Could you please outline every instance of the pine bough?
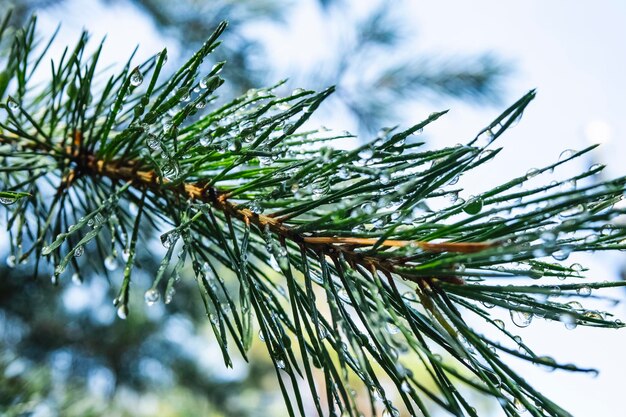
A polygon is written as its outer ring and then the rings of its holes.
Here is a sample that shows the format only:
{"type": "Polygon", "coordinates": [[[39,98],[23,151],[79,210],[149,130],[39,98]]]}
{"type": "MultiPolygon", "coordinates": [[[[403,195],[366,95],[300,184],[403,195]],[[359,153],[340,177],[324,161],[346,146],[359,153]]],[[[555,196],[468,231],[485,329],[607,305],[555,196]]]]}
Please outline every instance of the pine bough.
{"type": "Polygon", "coordinates": [[[389,129],[351,151],[334,150],[331,142],[346,137],[323,130],[305,131],[303,125],[331,91],[296,91],[281,98],[275,94],[278,86],[255,90],[233,100],[216,105],[222,62],[200,76],[203,61],[217,46],[224,23],[182,67],[164,80],[165,50],[135,68],[129,62],[119,74],[108,76],[96,69],[101,45],[88,55],[86,34],[60,57],[48,58],[49,43],[37,43],[34,18],[21,30],[10,29],[7,16],[0,30],[3,52],[0,79],[0,190],[12,252],[8,261],[13,264],[32,260],[35,270],[50,270],[55,284],[69,278],[82,279],[80,257],[87,248],[101,258],[103,272],[124,264],[119,295],[114,301],[123,320],[129,313],[128,301],[137,245],[153,244],[145,229],[167,231],[159,237],[167,251],[145,296],[147,304],[172,300],[179,279],[195,279],[215,336],[229,367],[234,349],[245,358],[257,332],[269,352],[290,415],[305,415],[310,406],[320,415],[358,416],[359,412],[397,415],[400,400],[412,415],[431,416],[438,408],[456,416],[478,416],[467,398],[469,388],[497,398],[506,415],[559,416],[569,415],[509,368],[502,356],[512,356],[551,368],[595,372],[536,354],[492,312],[507,311],[515,325],[525,327],[536,317],[563,322],[567,326],[623,327],[608,313],[585,309],[576,298],[598,298],[596,290],[621,285],[616,282],[595,283],[582,279],[583,267],[564,263],[570,253],[626,249],[624,224],[614,220],[625,212],[616,205],[624,196],[626,177],[601,182],[593,180],[603,166],[543,186],[525,187],[531,177],[552,171],[595,148],[564,152],[554,164],[532,171],[464,201],[456,184],[462,175],[494,158],[500,149],[488,149],[517,120],[536,94],[531,91],[511,106],[467,144],[425,151],[416,134],[445,113],[436,113],[407,130],[389,129]],[[499,338],[484,334],[466,322],[483,320],[499,338]],[[32,82],[33,76],[49,63],[50,73],[45,84],[32,82]],[[364,388],[369,395],[367,411],[355,396],[364,388]],[[543,284],[556,276],[564,282],[543,284]]]}

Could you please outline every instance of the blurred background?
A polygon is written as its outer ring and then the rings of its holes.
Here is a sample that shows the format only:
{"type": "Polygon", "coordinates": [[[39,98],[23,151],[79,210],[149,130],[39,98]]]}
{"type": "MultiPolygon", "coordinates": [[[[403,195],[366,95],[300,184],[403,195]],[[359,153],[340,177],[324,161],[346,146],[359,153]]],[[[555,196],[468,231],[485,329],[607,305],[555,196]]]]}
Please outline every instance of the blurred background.
{"type": "MultiPolygon", "coordinates": [[[[94,46],[107,35],[101,63],[123,63],[138,44],[138,62],[168,47],[170,70],[202,43],[221,19],[231,23],[213,60],[225,60],[226,97],[289,78],[285,91],[299,87],[317,89],[337,84],[337,91],[311,123],[370,137],[383,127],[414,124],[435,110],[452,110],[422,135],[431,149],[468,141],[507,106],[533,87],[539,94],[520,123],[503,137],[504,151],[484,169],[463,179],[467,196],[557,159],[563,149],[580,149],[591,143],[603,143],[591,160],[581,160],[572,170],[586,169],[594,163],[607,163],[606,176],[625,175],[626,123],[624,112],[626,53],[622,44],[626,34],[626,3],[616,0],[593,4],[561,0],[549,2],[532,1],[504,6],[495,0],[425,2],[358,0],[177,0],[32,0],[14,1],[0,0],[1,12],[13,6],[15,23],[22,22],[32,13],[38,14],[40,35],[49,36],[60,22],[63,26],[51,54],[76,41],[83,27],[91,33],[94,46]]],[[[15,265],[7,255],[6,234],[0,234],[0,284],[0,414],[8,416],[280,416],[285,412],[273,369],[261,340],[254,344],[251,363],[235,363],[234,369],[225,369],[194,285],[183,282],[171,304],[146,307],[141,298],[152,280],[147,274],[135,280],[130,318],[120,321],[111,302],[119,285],[121,269],[107,274],[87,274],[72,283],[69,277],[57,287],[51,285],[48,274],[33,278],[30,265],[15,265]]],[[[536,322],[518,333],[539,353],[601,370],[599,377],[546,370],[513,362],[513,366],[540,390],[577,416],[623,416],[620,394],[626,362],[621,352],[626,344],[626,332],[592,329],[566,330],[561,323],[536,322]]],[[[596,281],[621,279],[625,259],[623,253],[569,259],[592,267],[588,277],[596,281]]],[[[139,259],[144,271],[155,271],[163,247],[145,248],[139,259]]],[[[499,409],[490,402],[476,397],[481,416],[500,416],[499,409]]],[[[621,304],[611,310],[624,320],[626,310],[621,304]]],[[[624,299],[624,291],[616,290],[608,295],[624,299]]]]}

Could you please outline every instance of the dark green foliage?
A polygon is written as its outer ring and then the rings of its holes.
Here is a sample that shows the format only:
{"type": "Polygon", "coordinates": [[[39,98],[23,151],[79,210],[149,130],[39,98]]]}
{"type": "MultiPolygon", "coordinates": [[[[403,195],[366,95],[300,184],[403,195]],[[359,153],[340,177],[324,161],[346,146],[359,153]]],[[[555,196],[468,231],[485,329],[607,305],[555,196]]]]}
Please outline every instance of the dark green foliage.
{"type": "Polygon", "coordinates": [[[478,415],[466,397],[466,386],[499,400],[506,415],[518,415],[523,407],[533,416],[569,415],[507,366],[505,354],[550,367],[582,372],[596,371],[562,364],[534,352],[494,318],[490,306],[507,311],[516,325],[526,327],[535,316],[575,326],[623,327],[611,314],[587,310],[575,299],[596,296],[596,290],[621,284],[582,281],[582,267],[562,263],[574,252],[625,249],[626,228],[614,220],[625,211],[612,206],[624,197],[626,177],[600,182],[591,181],[602,166],[547,185],[535,182],[537,177],[591,151],[593,147],[563,155],[560,160],[463,201],[458,181],[469,170],[480,169],[499,153],[493,143],[519,119],[536,94],[532,90],[512,105],[468,143],[438,150],[424,150],[418,134],[446,113],[438,112],[407,130],[389,129],[350,152],[331,147],[342,135],[310,129],[305,122],[333,91],[298,90],[279,96],[281,85],[255,90],[218,106],[216,92],[222,83],[220,64],[201,74],[203,60],[216,49],[226,25],[222,23],[200,49],[169,78],[162,79],[166,50],[136,67],[130,60],[119,74],[104,79],[96,67],[99,50],[87,57],[84,36],[60,58],[52,57],[52,74],[45,85],[35,85],[30,78],[45,55],[45,47],[34,45],[34,19],[23,29],[4,35],[8,54],[3,66],[3,114],[0,120],[0,188],[20,198],[4,210],[15,262],[31,259],[36,271],[49,270],[56,285],[87,268],[116,271],[121,252],[124,264],[120,288],[115,300],[120,318],[132,317],[131,284],[138,271],[137,248],[153,244],[155,232],[166,250],[161,263],[149,271],[156,278],[145,294],[147,304],[174,299],[179,280],[194,281],[227,366],[232,366],[234,354],[246,358],[257,330],[270,354],[289,415],[306,414],[305,404],[311,400],[319,415],[359,415],[355,389],[367,389],[370,413],[383,409],[394,416],[401,401],[411,414],[430,416],[439,408],[453,415],[478,415]],[[468,324],[469,318],[482,318],[493,326],[500,339],[483,334],[468,324]],[[85,248],[95,252],[90,264],[79,259],[85,248]],[[565,279],[556,287],[550,277],[565,279]]]}

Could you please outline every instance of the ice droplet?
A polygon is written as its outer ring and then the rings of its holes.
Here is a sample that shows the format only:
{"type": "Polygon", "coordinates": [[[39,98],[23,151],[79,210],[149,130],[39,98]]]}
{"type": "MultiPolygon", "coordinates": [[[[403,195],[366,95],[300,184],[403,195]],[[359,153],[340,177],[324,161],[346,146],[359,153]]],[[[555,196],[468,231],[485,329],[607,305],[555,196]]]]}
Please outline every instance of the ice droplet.
{"type": "Polygon", "coordinates": [[[145,292],[144,297],[145,301],[148,306],[152,306],[153,305],[159,300],[160,296],[159,291],[155,288],[150,288],[145,292]]]}

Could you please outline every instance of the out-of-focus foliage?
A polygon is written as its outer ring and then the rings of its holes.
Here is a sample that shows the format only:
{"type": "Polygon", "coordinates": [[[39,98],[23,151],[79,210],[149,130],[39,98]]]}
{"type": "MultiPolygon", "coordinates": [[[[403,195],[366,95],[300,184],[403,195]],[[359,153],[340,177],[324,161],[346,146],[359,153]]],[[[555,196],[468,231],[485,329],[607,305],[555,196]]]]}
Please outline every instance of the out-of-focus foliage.
{"type": "MultiPolygon", "coordinates": [[[[401,13],[406,4],[401,1],[380,0],[365,17],[361,17],[353,10],[363,8],[359,1],[309,0],[318,5],[320,20],[330,27],[341,28],[341,34],[327,46],[332,52],[314,68],[299,68],[299,73],[286,73],[269,60],[265,51],[274,48],[281,49],[281,44],[266,44],[255,37],[255,26],[262,22],[283,26],[288,25],[291,14],[302,2],[283,0],[177,0],[108,0],[107,3],[129,2],[145,12],[164,34],[179,40],[183,49],[193,50],[201,44],[222,19],[229,21],[229,30],[221,40],[222,44],[209,59],[214,63],[225,60],[230,64],[224,67],[223,76],[236,95],[252,88],[273,84],[277,80],[271,78],[277,74],[297,80],[297,86],[319,90],[334,84],[337,92],[326,106],[339,106],[355,119],[361,132],[372,132],[386,125],[399,123],[398,115],[408,103],[444,98],[454,98],[477,104],[500,104],[504,89],[503,82],[509,72],[508,65],[493,54],[450,56],[443,53],[434,54],[421,51],[415,47],[416,35],[407,27],[411,24],[401,13]]],[[[11,0],[16,8],[17,21],[24,20],[29,13],[60,4],[71,5],[73,0],[11,0]]]]}

